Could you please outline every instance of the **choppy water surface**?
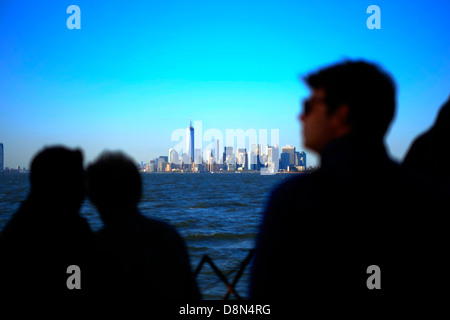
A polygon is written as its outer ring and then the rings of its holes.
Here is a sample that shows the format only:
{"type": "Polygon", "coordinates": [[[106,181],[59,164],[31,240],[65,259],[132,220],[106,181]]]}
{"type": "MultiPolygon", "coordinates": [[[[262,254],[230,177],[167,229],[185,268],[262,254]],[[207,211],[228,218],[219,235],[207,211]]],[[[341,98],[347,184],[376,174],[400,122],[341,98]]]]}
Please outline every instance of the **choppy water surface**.
{"type": "MultiPolygon", "coordinates": [[[[208,254],[231,282],[241,262],[252,248],[265,205],[271,190],[284,179],[285,175],[264,176],[253,173],[229,173],[225,174],[143,174],[143,199],[139,206],[143,215],[171,223],[185,239],[191,258],[191,265],[194,270],[204,254],[208,254]]],[[[0,230],[26,197],[29,189],[28,174],[0,174],[0,230]]],[[[220,299],[226,294],[226,288],[215,275],[209,265],[205,265],[197,279],[204,299],[220,299]]],[[[86,217],[94,231],[102,228],[102,223],[95,209],[89,201],[85,201],[81,211],[82,215],[86,217]]],[[[248,268],[237,285],[237,293],[247,298],[248,268]]]]}

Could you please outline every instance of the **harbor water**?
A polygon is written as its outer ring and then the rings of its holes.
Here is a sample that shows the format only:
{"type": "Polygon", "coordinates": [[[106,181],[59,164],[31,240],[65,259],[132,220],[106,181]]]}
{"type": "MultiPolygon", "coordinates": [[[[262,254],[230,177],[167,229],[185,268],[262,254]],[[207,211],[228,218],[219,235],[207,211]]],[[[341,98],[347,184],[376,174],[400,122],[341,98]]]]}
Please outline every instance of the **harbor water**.
{"type": "MultiPolygon", "coordinates": [[[[143,186],[143,196],[139,208],[143,215],[169,223],[174,226],[184,239],[190,255],[192,270],[196,268],[203,256],[207,254],[231,282],[238,270],[241,263],[255,244],[255,239],[265,206],[271,191],[289,175],[262,175],[255,173],[221,173],[209,174],[157,173],[155,174],[142,174],[143,186]]],[[[29,190],[29,174],[0,174],[0,231],[26,197],[29,190]]],[[[205,264],[197,278],[198,283],[204,299],[222,299],[228,290],[209,265],[205,264]]],[[[87,199],[83,204],[81,213],[88,221],[94,232],[101,229],[102,223],[94,206],[87,199]]],[[[248,286],[249,266],[236,286],[237,293],[244,298],[248,296],[248,286]]]]}

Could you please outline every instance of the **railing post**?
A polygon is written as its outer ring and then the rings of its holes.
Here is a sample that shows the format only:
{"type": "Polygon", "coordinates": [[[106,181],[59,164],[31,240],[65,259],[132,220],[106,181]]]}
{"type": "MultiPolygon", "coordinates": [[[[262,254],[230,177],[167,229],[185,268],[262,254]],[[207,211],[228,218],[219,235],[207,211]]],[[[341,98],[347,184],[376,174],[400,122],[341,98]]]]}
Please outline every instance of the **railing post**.
{"type": "Polygon", "coordinates": [[[243,272],[253,257],[256,249],[251,249],[246,258],[241,262],[240,267],[238,271],[233,280],[231,285],[226,277],[214,263],[209,256],[205,254],[202,258],[194,273],[194,277],[197,277],[202,268],[205,263],[208,263],[219,278],[227,287],[227,292],[225,296],[224,295],[224,300],[227,300],[230,294],[234,294],[239,301],[244,299],[235,291],[235,287],[243,272]]]}

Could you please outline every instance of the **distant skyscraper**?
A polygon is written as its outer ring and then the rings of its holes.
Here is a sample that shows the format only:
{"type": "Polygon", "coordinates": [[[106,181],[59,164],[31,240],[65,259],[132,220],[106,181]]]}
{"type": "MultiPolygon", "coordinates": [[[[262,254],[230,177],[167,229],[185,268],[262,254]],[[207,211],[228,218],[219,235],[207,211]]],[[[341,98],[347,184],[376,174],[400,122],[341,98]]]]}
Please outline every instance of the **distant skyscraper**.
{"type": "Polygon", "coordinates": [[[160,156],[158,159],[158,163],[163,162],[168,163],[168,156],[160,156]]]}
{"type": "Polygon", "coordinates": [[[263,160],[262,157],[262,145],[260,144],[251,144],[250,148],[249,161],[250,165],[249,169],[252,170],[258,170],[258,172],[263,165],[261,162],[263,160]]]}
{"type": "Polygon", "coordinates": [[[296,151],[294,154],[295,161],[294,165],[297,166],[301,166],[301,162],[302,160],[300,158],[300,152],[296,151]]]}
{"type": "Polygon", "coordinates": [[[266,150],[267,154],[267,169],[269,174],[273,174],[278,172],[279,168],[279,152],[278,145],[274,146],[267,146],[266,150]]]}
{"type": "Polygon", "coordinates": [[[193,163],[194,161],[194,129],[192,126],[192,122],[191,120],[190,125],[187,129],[186,134],[186,149],[185,153],[187,154],[189,159],[190,159],[190,163],[193,163]]]}
{"type": "Polygon", "coordinates": [[[282,153],[288,153],[289,155],[289,164],[287,165],[295,165],[295,148],[296,147],[287,145],[288,146],[282,147],[282,153]]]}
{"type": "Polygon", "coordinates": [[[169,150],[169,154],[168,161],[169,163],[178,164],[176,165],[180,164],[179,155],[177,151],[175,149],[171,148],[169,150]]]}
{"type": "Polygon", "coordinates": [[[280,169],[282,169],[286,170],[288,168],[290,159],[290,154],[287,152],[283,152],[281,153],[280,162],[280,169]]]}
{"type": "Polygon", "coordinates": [[[3,143],[0,143],[0,171],[3,171],[4,169],[4,148],[3,143]]]}
{"type": "Polygon", "coordinates": [[[303,152],[301,152],[301,156],[303,159],[303,165],[305,168],[306,170],[307,165],[307,161],[306,161],[307,159],[306,154],[303,150],[303,152]]]}
{"type": "Polygon", "coordinates": [[[224,148],[223,159],[223,164],[234,164],[234,154],[232,145],[224,148]]]}
{"type": "Polygon", "coordinates": [[[257,170],[257,149],[258,149],[256,144],[251,144],[250,148],[249,159],[249,170],[257,170]]]}
{"type": "Polygon", "coordinates": [[[219,139],[216,139],[215,153],[214,155],[217,162],[218,163],[220,163],[220,154],[219,143],[219,139]]]}
{"type": "Polygon", "coordinates": [[[275,163],[278,164],[279,162],[279,151],[278,146],[267,146],[267,157],[268,165],[275,163]]]}
{"type": "Polygon", "coordinates": [[[295,152],[296,157],[296,161],[295,165],[304,167],[305,170],[306,168],[306,154],[303,150],[302,152],[295,152]]]}
{"type": "MultiPolygon", "coordinates": [[[[236,152],[236,167],[244,167],[245,163],[246,149],[244,148],[238,148],[236,152]]],[[[245,169],[247,169],[246,167],[245,169]]]]}
{"type": "Polygon", "coordinates": [[[203,163],[202,150],[200,149],[194,149],[194,160],[195,164],[201,164],[203,163]]]}

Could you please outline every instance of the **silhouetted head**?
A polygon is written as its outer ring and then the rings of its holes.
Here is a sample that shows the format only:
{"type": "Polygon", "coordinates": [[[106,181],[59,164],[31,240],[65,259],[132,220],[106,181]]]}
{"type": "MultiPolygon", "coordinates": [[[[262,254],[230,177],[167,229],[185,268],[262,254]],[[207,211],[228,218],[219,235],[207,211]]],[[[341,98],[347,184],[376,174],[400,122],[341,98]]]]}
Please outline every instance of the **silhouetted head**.
{"type": "Polygon", "coordinates": [[[32,161],[30,174],[31,192],[30,196],[34,201],[38,201],[49,206],[58,206],[62,205],[67,208],[79,209],[84,198],[85,194],[85,179],[83,167],[83,156],[80,150],[72,150],[59,146],[57,147],[49,147],[38,153],[32,161]]]}
{"type": "Polygon", "coordinates": [[[303,138],[305,146],[320,153],[324,145],[330,140],[349,133],[354,133],[363,139],[373,141],[382,140],[394,116],[396,103],[396,91],[394,82],[390,76],[376,65],[363,61],[347,61],[324,68],[306,76],[304,80],[312,91],[311,97],[305,101],[303,113],[299,117],[303,125],[303,138]]]}
{"type": "Polygon", "coordinates": [[[449,96],[446,101],[441,108],[438,113],[438,115],[432,128],[436,133],[441,135],[447,139],[448,139],[450,132],[450,96],[449,96]]]}
{"type": "Polygon", "coordinates": [[[134,161],[124,154],[120,152],[103,152],[100,156],[94,163],[89,166],[87,170],[88,180],[88,196],[93,203],[98,208],[103,220],[108,219],[107,215],[114,211],[125,214],[127,210],[135,209],[141,198],[142,190],[142,184],[140,174],[134,161]]]}

